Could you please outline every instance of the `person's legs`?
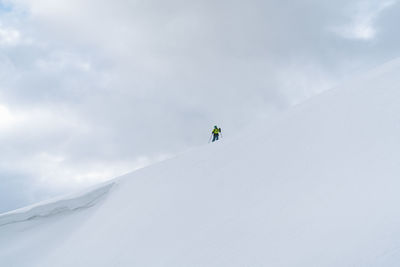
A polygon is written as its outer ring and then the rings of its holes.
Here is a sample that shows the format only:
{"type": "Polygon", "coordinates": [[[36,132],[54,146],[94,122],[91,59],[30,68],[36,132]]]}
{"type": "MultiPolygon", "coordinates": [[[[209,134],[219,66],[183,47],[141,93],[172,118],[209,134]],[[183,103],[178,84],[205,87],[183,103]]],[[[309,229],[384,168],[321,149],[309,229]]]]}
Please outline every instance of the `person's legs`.
{"type": "Polygon", "coordinates": [[[214,142],[219,139],[219,135],[218,134],[214,134],[213,137],[212,143],[213,142],[214,142]]]}

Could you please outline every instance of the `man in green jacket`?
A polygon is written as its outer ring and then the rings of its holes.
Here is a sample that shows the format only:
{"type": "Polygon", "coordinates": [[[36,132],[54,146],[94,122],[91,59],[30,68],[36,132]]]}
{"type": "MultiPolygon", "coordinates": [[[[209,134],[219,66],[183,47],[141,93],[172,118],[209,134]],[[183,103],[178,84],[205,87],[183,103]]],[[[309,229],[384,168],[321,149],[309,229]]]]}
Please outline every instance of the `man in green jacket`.
{"type": "Polygon", "coordinates": [[[212,133],[213,137],[212,142],[214,142],[218,140],[219,140],[219,135],[221,132],[221,128],[219,128],[216,126],[214,126],[214,130],[213,128],[212,133]]]}

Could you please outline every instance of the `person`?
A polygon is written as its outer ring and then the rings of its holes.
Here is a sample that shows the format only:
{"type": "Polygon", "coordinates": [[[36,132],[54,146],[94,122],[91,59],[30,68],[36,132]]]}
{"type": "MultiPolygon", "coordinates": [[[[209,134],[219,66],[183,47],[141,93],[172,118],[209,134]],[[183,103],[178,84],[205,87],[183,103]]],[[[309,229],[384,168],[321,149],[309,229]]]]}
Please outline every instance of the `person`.
{"type": "Polygon", "coordinates": [[[214,126],[214,130],[213,128],[212,133],[213,137],[212,142],[214,142],[218,140],[219,140],[219,135],[221,132],[221,128],[219,128],[216,126],[214,126]]]}

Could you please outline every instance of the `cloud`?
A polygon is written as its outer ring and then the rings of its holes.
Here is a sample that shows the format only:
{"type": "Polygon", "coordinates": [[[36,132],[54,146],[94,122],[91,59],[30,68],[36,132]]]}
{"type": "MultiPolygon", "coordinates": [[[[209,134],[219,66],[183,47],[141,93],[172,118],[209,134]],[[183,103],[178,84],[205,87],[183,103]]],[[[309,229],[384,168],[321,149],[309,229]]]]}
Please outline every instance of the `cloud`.
{"type": "Polygon", "coordinates": [[[20,34],[18,30],[7,28],[1,28],[0,26],[0,45],[15,45],[19,43],[20,41],[20,34]]]}
{"type": "Polygon", "coordinates": [[[397,3],[398,1],[390,0],[376,2],[374,1],[361,1],[355,3],[355,7],[351,8],[353,14],[350,16],[351,20],[348,24],[335,28],[334,31],[345,38],[353,39],[368,40],[374,39],[377,31],[375,26],[375,22],[383,11],[391,7],[397,3]]]}
{"type": "Polygon", "coordinates": [[[3,131],[8,129],[10,128],[15,124],[18,119],[13,115],[7,107],[3,105],[0,105],[0,129],[4,130],[3,131]]]}

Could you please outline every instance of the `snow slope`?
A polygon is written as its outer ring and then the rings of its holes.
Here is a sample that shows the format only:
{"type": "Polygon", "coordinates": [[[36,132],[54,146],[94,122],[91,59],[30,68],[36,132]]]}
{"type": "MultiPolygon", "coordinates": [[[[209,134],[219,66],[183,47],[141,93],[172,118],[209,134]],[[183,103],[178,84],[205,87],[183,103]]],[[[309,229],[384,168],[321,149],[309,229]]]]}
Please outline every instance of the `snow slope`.
{"type": "Polygon", "coordinates": [[[58,267],[63,266],[169,266],[173,267],[210,266],[319,266],[400,266],[400,143],[400,60],[395,60],[340,87],[318,96],[303,104],[295,107],[272,122],[263,123],[243,134],[241,139],[227,140],[190,151],[175,158],[125,176],[85,193],[5,214],[0,216],[0,266],[58,267]]]}

